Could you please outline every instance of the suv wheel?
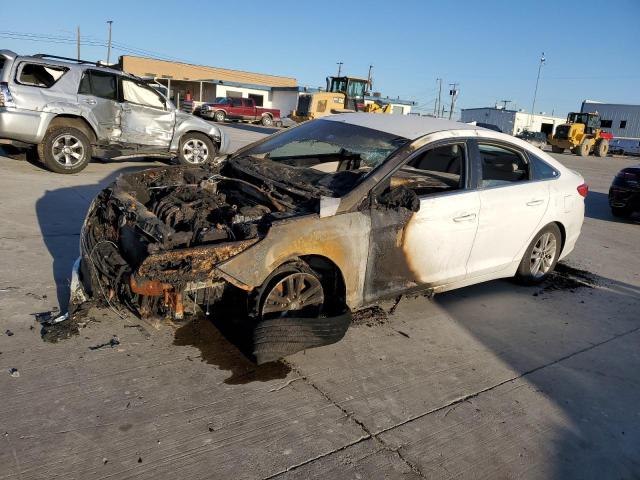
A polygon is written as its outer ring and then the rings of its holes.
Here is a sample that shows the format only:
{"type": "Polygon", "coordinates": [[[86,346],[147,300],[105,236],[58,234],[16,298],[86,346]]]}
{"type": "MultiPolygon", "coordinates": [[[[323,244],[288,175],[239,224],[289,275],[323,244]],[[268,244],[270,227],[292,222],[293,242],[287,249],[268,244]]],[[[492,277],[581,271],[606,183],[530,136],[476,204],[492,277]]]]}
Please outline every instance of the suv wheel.
{"type": "Polygon", "coordinates": [[[201,133],[187,133],[180,142],[180,148],[178,154],[179,162],[184,165],[198,165],[206,163],[212,160],[215,156],[217,152],[217,148],[211,139],[207,136],[201,133]]]}
{"type": "Polygon", "coordinates": [[[42,162],[52,171],[56,173],[69,174],[80,172],[86,167],[90,160],[92,155],[92,149],[91,144],[85,133],[76,128],[68,126],[63,126],[50,129],[46,134],[42,143],[38,145],[38,154],[42,162]]]}

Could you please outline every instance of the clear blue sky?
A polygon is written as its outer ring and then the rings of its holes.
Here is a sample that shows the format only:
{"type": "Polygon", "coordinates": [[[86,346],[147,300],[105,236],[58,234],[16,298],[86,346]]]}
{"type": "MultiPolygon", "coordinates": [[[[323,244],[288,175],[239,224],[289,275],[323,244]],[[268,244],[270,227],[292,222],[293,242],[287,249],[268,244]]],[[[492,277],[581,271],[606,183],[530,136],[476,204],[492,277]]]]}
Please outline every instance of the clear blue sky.
{"type": "MultiPolygon", "coordinates": [[[[547,60],[542,72],[536,110],[563,115],[579,108],[583,99],[640,104],[640,0],[580,1],[428,1],[303,1],[189,1],[115,1],[32,0],[25,2],[3,0],[0,46],[24,53],[43,52],[75,57],[75,46],[59,38],[72,38],[78,24],[86,41],[106,43],[107,31],[106,20],[113,20],[114,55],[124,54],[122,46],[150,51],[157,55],[194,63],[296,77],[301,85],[321,86],[326,76],[335,73],[338,60],[344,62],[343,73],[366,77],[369,63],[374,65],[374,89],[389,95],[418,101],[425,112],[433,110],[437,77],[460,84],[458,107],[466,108],[493,105],[496,100],[511,99],[517,108],[530,109],[540,54],[544,51],[547,60]],[[54,42],[27,41],[7,32],[55,36],[54,42]]],[[[81,55],[88,59],[106,59],[106,47],[85,44],[81,55]]]]}

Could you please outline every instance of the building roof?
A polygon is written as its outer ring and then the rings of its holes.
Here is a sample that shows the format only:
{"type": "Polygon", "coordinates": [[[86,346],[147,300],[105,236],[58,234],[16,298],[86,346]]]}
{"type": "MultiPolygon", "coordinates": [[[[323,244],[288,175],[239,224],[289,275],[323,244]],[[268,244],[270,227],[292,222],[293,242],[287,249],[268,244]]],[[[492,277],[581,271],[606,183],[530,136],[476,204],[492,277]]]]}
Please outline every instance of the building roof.
{"type": "Polygon", "coordinates": [[[327,120],[351,124],[389,133],[412,140],[431,133],[446,130],[485,130],[480,127],[473,125],[431,117],[414,116],[404,115],[390,115],[358,112],[360,113],[346,113],[322,117],[323,120],[327,120]]]}
{"type": "Polygon", "coordinates": [[[295,78],[220,68],[154,59],[143,57],[124,55],[119,59],[123,71],[140,76],[153,76],[159,78],[169,78],[177,80],[186,80],[195,81],[215,79],[219,82],[249,84],[273,87],[297,87],[297,82],[295,78]]]}
{"type": "Polygon", "coordinates": [[[596,101],[594,100],[588,100],[588,99],[583,101],[583,105],[586,104],[600,105],[611,106],[635,107],[640,107],[640,105],[634,104],[613,103],[596,101]]]}

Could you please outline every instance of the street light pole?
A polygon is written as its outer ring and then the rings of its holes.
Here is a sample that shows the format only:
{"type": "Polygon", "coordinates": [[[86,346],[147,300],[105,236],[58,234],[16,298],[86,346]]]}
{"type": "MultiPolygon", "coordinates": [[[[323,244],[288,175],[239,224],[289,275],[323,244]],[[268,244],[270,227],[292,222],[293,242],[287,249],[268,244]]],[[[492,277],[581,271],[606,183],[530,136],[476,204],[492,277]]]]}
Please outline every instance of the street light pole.
{"type": "Polygon", "coordinates": [[[540,76],[542,67],[546,60],[545,56],[543,51],[540,59],[536,82],[534,92],[531,111],[529,118],[529,126],[530,128],[533,122],[533,117],[535,110],[535,106],[540,76]]]}
{"type": "Polygon", "coordinates": [[[108,30],[108,35],[107,56],[107,64],[110,64],[111,43],[112,35],[112,24],[113,22],[114,21],[111,20],[107,21],[108,25],[109,25],[108,30]]]}

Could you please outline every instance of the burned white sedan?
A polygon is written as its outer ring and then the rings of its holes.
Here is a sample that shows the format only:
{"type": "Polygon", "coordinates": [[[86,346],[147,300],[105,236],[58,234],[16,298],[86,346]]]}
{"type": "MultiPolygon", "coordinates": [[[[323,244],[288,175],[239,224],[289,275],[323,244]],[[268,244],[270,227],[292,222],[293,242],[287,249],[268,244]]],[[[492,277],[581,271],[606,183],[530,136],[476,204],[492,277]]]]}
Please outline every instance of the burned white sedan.
{"type": "Polygon", "coordinates": [[[310,121],[247,146],[217,165],[160,168],[122,176],[98,195],[90,207],[81,236],[81,258],[72,294],[72,307],[91,296],[101,305],[120,303],[142,317],[183,316],[186,307],[195,304],[215,315],[217,302],[232,290],[253,321],[255,354],[259,364],[303,349],[337,342],[350,325],[352,311],[384,299],[406,293],[435,293],[497,278],[514,277],[525,283],[539,282],[574,248],[584,218],[584,200],[587,190],[582,178],[542,151],[514,137],[473,126],[433,118],[347,113],[310,121]]]}

